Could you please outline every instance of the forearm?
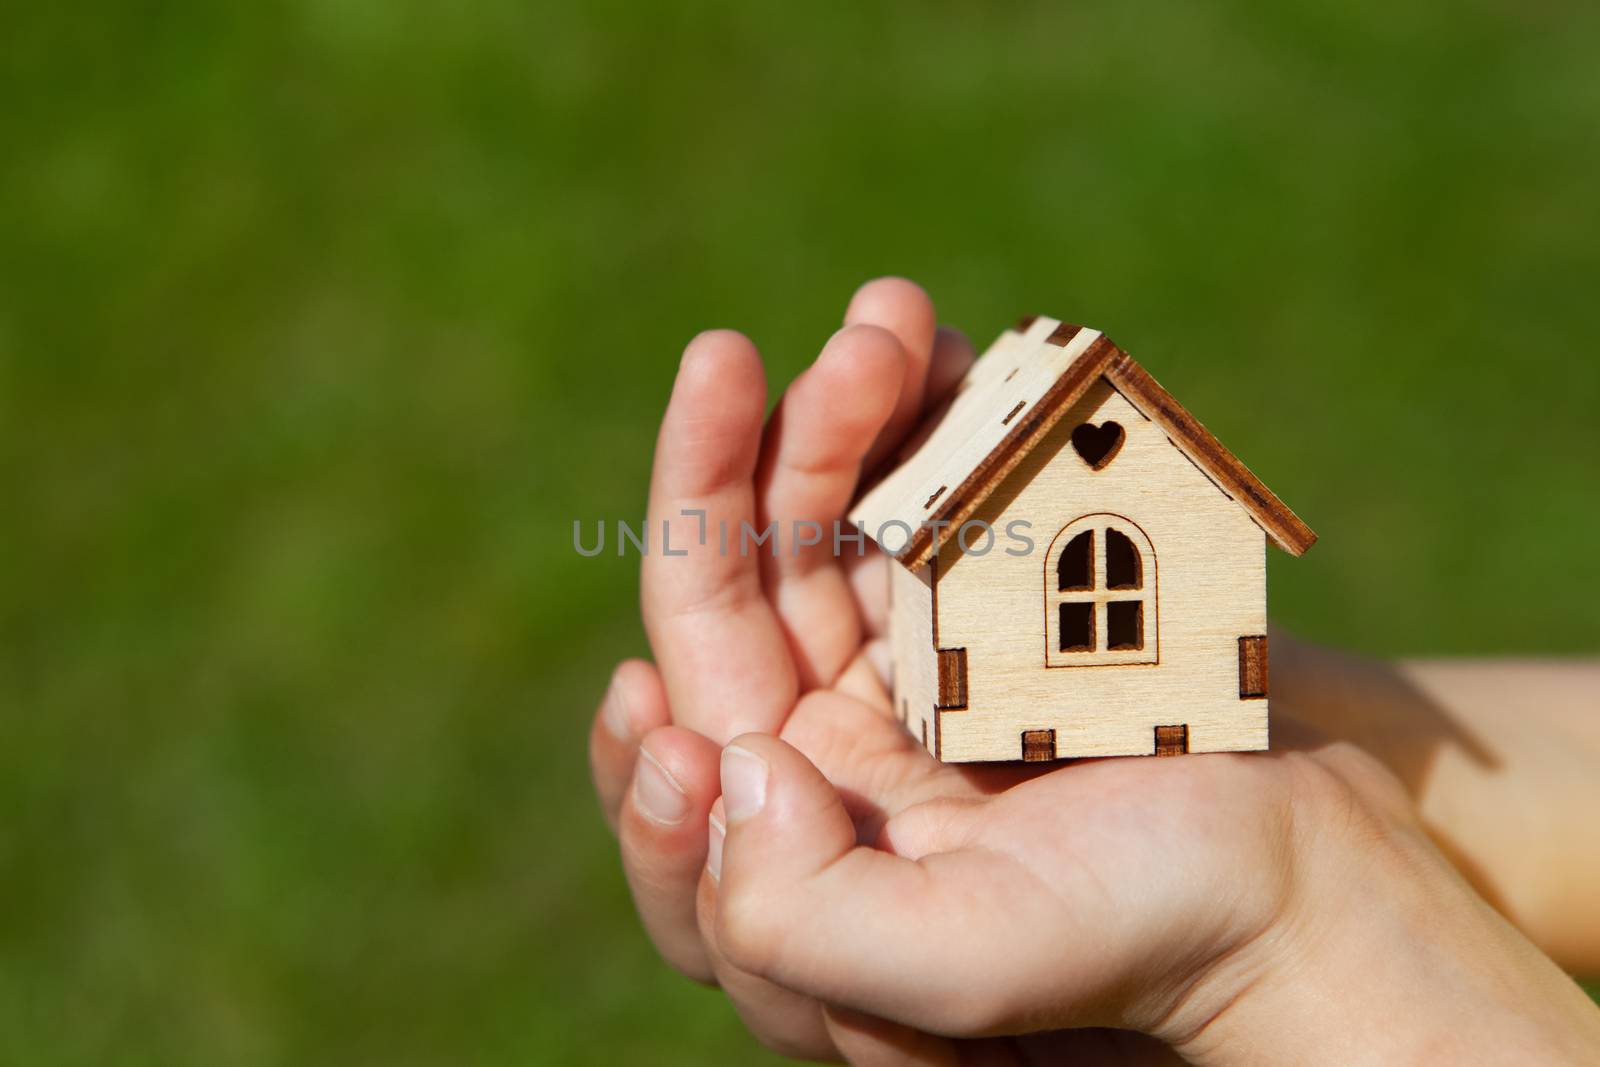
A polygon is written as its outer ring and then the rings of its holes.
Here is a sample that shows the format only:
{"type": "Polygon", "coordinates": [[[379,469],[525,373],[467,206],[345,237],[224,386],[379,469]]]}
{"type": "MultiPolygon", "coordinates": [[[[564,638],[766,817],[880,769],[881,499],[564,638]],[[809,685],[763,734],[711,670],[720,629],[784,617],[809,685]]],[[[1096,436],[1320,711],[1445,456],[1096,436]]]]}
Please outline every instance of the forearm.
{"type": "Polygon", "coordinates": [[[1593,816],[1600,789],[1600,664],[1572,662],[1424,661],[1387,664],[1273,636],[1274,711],[1305,722],[1321,733],[1353,742],[1388,764],[1410,791],[1432,837],[1474,886],[1562,966],[1581,974],[1600,974],[1600,919],[1591,903],[1600,897],[1600,833],[1593,816]]]}

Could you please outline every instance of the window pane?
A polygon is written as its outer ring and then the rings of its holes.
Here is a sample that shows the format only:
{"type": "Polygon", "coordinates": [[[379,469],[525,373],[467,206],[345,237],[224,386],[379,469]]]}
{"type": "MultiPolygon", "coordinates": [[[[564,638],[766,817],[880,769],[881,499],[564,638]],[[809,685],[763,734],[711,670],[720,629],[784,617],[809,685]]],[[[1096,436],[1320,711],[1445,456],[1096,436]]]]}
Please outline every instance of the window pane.
{"type": "Polygon", "coordinates": [[[1140,553],[1131,539],[1117,530],[1108,528],[1106,532],[1106,550],[1107,586],[1111,589],[1138,589],[1142,587],[1142,570],[1140,553]]]}
{"type": "Polygon", "coordinates": [[[1093,651],[1095,639],[1095,606],[1093,602],[1064,602],[1059,605],[1059,651],[1093,651]]]}
{"type": "Polygon", "coordinates": [[[1107,604],[1108,649],[1114,651],[1141,650],[1143,645],[1142,601],[1120,601],[1107,604]]]}
{"type": "Polygon", "coordinates": [[[1093,590],[1093,530],[1086,530],[1070,540],[1062,552],[1057,565],[1059,591],[1093,590]]]}

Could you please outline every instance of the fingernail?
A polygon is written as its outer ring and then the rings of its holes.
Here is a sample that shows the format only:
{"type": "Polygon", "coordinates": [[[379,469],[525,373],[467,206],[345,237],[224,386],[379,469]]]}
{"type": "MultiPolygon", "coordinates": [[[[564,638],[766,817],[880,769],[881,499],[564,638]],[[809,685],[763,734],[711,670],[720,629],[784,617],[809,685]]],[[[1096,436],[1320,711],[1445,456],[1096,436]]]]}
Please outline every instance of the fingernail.
{"type": "Polygon", "coordinates": [[[714,881],[720,881],[720,876],[725,830],[722,820],[713,812],[708,815],[708,847],[706,865],[707,871],[714,881]]]}
{"type": "Polygon", "coordinates": [[[726,818],[729,823],[736,823],[757,814],[765,804],[768,769],[766,762],[752,752],[736,746],[729,746],[723,750],[721,761],[721,780],[726,818]]]}
{"type": "Polygon", "coordinates": [[[606,727],[617,739],[625,742],[631,740],[631,729],[629,724],[628,707],[615,674],[602,701],[602,719],[606,727]]]}
{"type": "Polygon", "coordinates": [[[647,818],[664,825],[674,825],[682,821],[688,813],[689,801],[685,794],[661,764],[646,749],[641,749],[635,780],[635,795],[638,808],[647,818]]]}

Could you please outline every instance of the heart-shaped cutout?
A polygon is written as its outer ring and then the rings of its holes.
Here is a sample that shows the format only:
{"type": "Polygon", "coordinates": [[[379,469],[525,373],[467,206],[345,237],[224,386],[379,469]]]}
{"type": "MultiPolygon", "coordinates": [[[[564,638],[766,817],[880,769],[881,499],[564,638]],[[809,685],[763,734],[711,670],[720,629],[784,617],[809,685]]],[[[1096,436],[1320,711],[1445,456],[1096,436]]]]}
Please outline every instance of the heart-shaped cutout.
{"type": "Polygon", "coordinates": [[[1115,457],[1124,443],[1125,433],[1121,425],[1113,421],[1108,421],[1097,426],[1089,423],[1080,424],[1072,431],[1071,440],[1074,449],[1083,461],[1096,471],[1104,469],[1115,457]]]}

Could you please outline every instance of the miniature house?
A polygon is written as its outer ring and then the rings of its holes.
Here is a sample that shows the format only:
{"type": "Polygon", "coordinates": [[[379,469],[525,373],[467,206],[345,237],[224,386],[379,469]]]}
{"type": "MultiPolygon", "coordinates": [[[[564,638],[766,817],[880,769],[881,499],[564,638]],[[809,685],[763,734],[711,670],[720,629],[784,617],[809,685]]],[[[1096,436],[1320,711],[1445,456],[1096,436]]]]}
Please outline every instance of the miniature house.
{"type": "Polygon", "coordinates": [[[942,411],[934,413],[884,477],[859,499],[849,517],[892,556],[890,621],[896,712],[934,756],[952,762],[1265,749],[1269,743],[1265,549],[1268,539],[1298,557],[1317,536],[1133,360],[1097,331],[1038,316],[1007,332],[978,360],[942,411]]]}

